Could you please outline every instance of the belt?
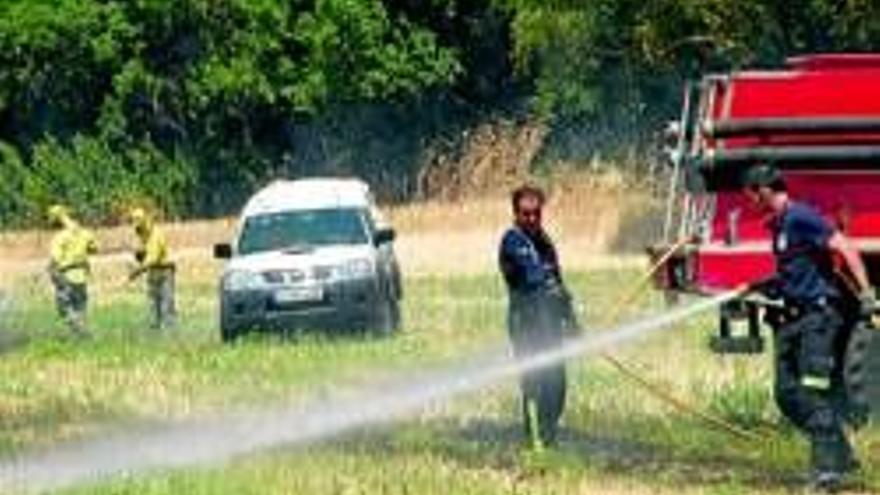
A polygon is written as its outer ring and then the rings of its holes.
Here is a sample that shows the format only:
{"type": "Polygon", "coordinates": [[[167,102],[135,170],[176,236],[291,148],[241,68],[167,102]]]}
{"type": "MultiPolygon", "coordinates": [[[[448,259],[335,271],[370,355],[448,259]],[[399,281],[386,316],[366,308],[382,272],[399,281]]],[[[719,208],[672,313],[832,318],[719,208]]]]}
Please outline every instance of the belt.
{"type": "Polygon", "coordinates": [[[839,300],[835,298],[830,298],[826,296],[823,296],[813,301],[809,301],[805,302],[801,301],[785,301],[783,312],[790,318],[798,318],[812,311],[824,311],[830,308],[837,307],[839,300]]]}
{"type": "Polygon", "coordinates": [[[84,262],[80,263],[75,263],[63,266],[57,267],[57,270],[62,273],[73,270],[78,269],[82,269],[89,270],[89,264],[84,262]]]}
{"type": "Polygon", "coordinates": [[[839,302],[839,298],[832,296],[825,295],[811,300],[785,300],[786,305],[797,306],[806,309],[818,309],[833,306],[839,302]]]}

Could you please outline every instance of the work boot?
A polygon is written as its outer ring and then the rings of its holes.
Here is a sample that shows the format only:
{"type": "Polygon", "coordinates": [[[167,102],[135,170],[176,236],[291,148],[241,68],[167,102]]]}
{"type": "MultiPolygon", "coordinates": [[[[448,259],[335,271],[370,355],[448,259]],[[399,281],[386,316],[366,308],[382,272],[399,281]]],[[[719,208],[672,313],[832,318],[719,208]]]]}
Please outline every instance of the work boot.
{"type": "Polygon", "coordinates": [[[546,447],[543,441],[538,437],[532,437],[529,442],[528,449],[532,452],[538,454],[545,453],[546,447]]]}
{"type": "Polygon", "coordinates": [[[822,471],[814,474],[811,481],[811,485],[814,490],[825,493],[836,493],[840,491],[842,487],[843,477],[841,473],[834,471],[822,471]]]}
{"type": "Polygon", "coordinates": [[[84,315],[80,313],[73,313],[67,316],[67,322],[71,335],[74,340],[82,341],[91,340],[91,335],[86,324],[84,315]]]}
{"type": "Polygon", "coordinates": [[[840,490],[845,474],[856,470],[859,465],[854,456],[853,452],[846,439],[841,433],[832,435],[820,435],[812,438],[812,463],[813,469],[812,484],[815,489],[826,493],[834,493],[840,490]]]}

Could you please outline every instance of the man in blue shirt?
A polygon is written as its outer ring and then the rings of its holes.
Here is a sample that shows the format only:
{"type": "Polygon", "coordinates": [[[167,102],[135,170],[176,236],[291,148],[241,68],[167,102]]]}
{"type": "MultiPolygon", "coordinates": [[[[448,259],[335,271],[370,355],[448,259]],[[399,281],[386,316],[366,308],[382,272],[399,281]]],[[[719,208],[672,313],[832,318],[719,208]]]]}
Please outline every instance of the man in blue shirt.
{"type": "MultiPolygon", "coordinates": [[[[509,294],[508,328],[515,357],[522,358],[559,348],[566,333],[577,331],[577,325],[570,298],[562,280],[558,256],[552,241],[542,227],[542,211],[546,197],[540,189],[524,185],[513,192],[512,199],[514,225],[504,233],[499,252],[499,265],[509,294]]],[[[537,450],[555,443],[559,421],[564,407],[566,390],[565,364],[561,362],[524,373],[521,379],[525,430],[533,448],[537,450]]]]}
{"type": "Polygon", "coordinates": [[[758,165],[747,170],[744,179],[744,193],[754,205],[769,215],[773,254],[776,260],[776,275],[763,288],[771,297],[783,299],[784,307],[775,329],[776,401],[782,413],[810,438],[812,450],[811,460],[813,481],[820,489],[833,490],[838,487],[844,474],[858,466],[844,429],[850,414],[842,373],[846,342],[859,315],[859,306],[866,315],[876,310],[874,295],[860,254],[851,247],[842,233],[836,230],[812,207],[789,198],[784,178],[777,169],[768,165],[758,165]],[[833,255],[839,255],[854,280],[855,288],[846,290],[834,268],[833,255]]]}

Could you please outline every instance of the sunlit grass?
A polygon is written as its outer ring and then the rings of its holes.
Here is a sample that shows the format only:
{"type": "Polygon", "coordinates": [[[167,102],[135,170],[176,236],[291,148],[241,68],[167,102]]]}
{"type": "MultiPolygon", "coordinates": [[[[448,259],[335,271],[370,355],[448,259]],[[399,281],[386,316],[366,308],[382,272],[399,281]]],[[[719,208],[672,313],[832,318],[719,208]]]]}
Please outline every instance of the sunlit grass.
{"type": "MultiPolygon", "coordinates": [[[[573,363],[562,448],[539,459],[522,453],[515,383],[508,383],[489,392],[433,407],[406,423],[299,450],[274,452],[233,461],[228,465],[162,473],[76,489],[71,493],[477,493],[721,493],[786,492],[801,486],[799,474],[806,460],[806,444],[781,424],[769,396],[768,357],[722,359],[708,353],[704,345],[714,318],[707,316],[621,350],[619,354],[646,375],[697,406],[746,427],[770,428],[773,433],[762,445],[739,441],[671,408],[639,389],[595,358],[573,363]]],[[[86,342],[68,341],[54,315],[48,290],[36,283],[17,286],[28,298],[17,298],[18,330],[30,338],[24,346],[8,350],[0,362],[0,448],[6,455],[63,440],[101,434],[106,429],[132,421],[156,421],[203,414],[217,409],[302,400],[342,391],[401,372],[452,362],[488,346],[505,343],[503,289],[495,275],[411,277],[406,284],[405,329],[393,340],[354,335],[331,339],[316,333],[284,340],[274,336],[255,336],[231,347],[218,342],[212,275],[207,270],[181,280],[182,326],[167,336],[148,331],[140,287],[113,291],[98,287],[91,320],[96,339],[86,342]]],[[[579,298],[588,327],[607,321],[607,312],[637,275],[637,271],[607,270],[569,273],[568,281],[579,298]]],[[[880,488],[873,466],[879,462],[877,432],[861,437],[869,487],[880,488]]],[[[648,292],[624,313],[624,319],[663,309],[661,298],[648,292]]]]}
{"type": "MultiPolygon", "coordinates": [[[[90,321],[95,339],[85,342],[71,341],[56,316],[41,260],[5,258],[3,287],[12,305],[0,322],[0,455],[10,455],[73,439],[97,436],[126,424],[193,417],[224,409],[303,401],[353,390],[362,385],[459,360],[488,347],[506,344],[504,289],[492,271],[499,228],[507,222],[507,202],[501,197],[459,204],[427,204],[394,208],[389,215],[401,234],[397,246],[405,276],[404,330],[392,340],[356,335],[329,337],[318,332],[283,339],[272,335],[256,335],[231,346],[220,344],[217,326],[217,278],[222,265],[208,259],[209,244],[229,237],[233,225],[227,221],[169,227],[178,253],[180,327],[166,334],[149,331],[143,284],[125,282],[126,254],[95,262],[90,321]]],[[[767,431],[765,443],[743,442],[674,409],[633,384],[598,359],[582,359],[570,365],[569,397],[561,449],[538,458],[522,452],[515,382],[431,408],[402,424],[355,434],[306,449],[283,449],[231,461],[226,465],[146,474],[75,489],[71,493],[321,494],[674,493],[738,494],[800,491],[807,450],[805,442],[780,420],[771,398],[769,356],[722,358],[709,353],[705,345],[716,319],[711,314],[679,325],[664,334],[615,350],[615,354],[659,386],[696,407],[744,427],[767,431]]],[[[551,229],[558,237],[568,282],[579,301],[583,319],[592,332],[606,327],[617,302],[640,276],[644,261],[604,256],[612,236],[627,221],[615,190],[601,189],[587,194],[576,184],[554,196],[550,212],[551,229]]],[[[863,489],[880,492],[880,431],[858,436],[866,471],[863,489]]],[[[646,291],[621,314],[623,321],[664,309],[662,296],[646,291]]],[[[25,236],[0,247],[39,256],[45,240],[25,236]]],[[[109,245],[124,247],[130,232],[119,228],[105,233],[109,245]]]]}

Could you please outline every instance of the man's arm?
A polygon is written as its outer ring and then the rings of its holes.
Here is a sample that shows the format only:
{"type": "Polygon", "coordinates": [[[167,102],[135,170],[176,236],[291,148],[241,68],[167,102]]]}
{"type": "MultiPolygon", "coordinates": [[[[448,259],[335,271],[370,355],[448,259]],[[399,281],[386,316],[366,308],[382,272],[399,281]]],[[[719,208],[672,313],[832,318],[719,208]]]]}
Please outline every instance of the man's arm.
{"type": "Polygon", "coordinates": [[[530,291],[541,287],[545,281],[544,270],[533,248],[525,238],[523,234],[518,234],[511,231],[503,238],[501,250],[502,269],[508,271],[507,276],[515,279],[520,289],[530,291]]]}
{"type": "Polygon", "coordinates": [[[137,262],[137,266],[129,273],[129,280],[134,280],[144,273],[156,263],[156,259],[158,255],[155,243],[153,239],[154,235],[151,234],[150,237],[143,241],[143,255],[139,257],[136,254],[137,262]]]}
{"type": "Polygon", "coordinates": [[[98,253],[99,248],[96,236],[93,232],[89,231],[88,234],[87,252],[93,255],[98,253]]]}
{"type": "Polygon", "coordinates": [[[865,265],[859,253],[841,232],[835,231],[828,240],[828,247],[842,256],[850,272],[854,277],[859,287],[860,295],[871,289],[865,265]]]}
{"type": "Polygon", "coordinates": [[[136,279],[141,275],[146,272],[147,268],[142,264],[138,264],[135,268],[130,271],[129,276],[129,281],[132,281],[136,279]]]}
{"type": "Polygon", "coordinates": [[[864,263],[859,253],[840,230],[835,229],[823,218],[814,212],[797,216],[797,228],[811,244],[820,249],[826,247],[832,251],[838,253],[846,263],[846,267],[854,277],[860,297],[866,295],[871,288],[864,263]]]}

